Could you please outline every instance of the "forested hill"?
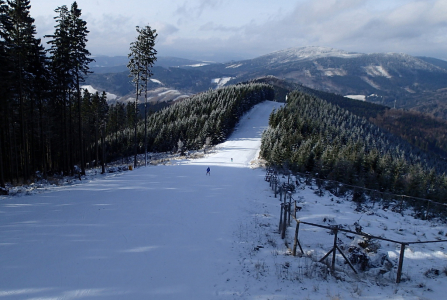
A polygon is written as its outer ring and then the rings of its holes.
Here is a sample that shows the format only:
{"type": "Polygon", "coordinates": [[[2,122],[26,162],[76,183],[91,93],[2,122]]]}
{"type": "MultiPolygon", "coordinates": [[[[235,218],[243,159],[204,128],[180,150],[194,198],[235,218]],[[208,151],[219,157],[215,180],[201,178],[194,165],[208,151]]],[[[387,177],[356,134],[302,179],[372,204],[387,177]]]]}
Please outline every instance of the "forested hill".
{"type": "MultiPolygon", "coordinates": [[[[216,90],[209,90],[167,107],[149,116],[146,124],[148,151],[155,152],[197,150],[222,142],[231,134],[240,117],[257,103],[274,98],[274,90],[270,85],[257,83],[230,86],[216,90]]],[[[111,129],[107,141],[110,156],[116,158],[133,154],[133,135],[129,129],[121,126],[122,122],[115,111],[118,107],[112,106],[111,109],[109,125],[111,129]]],[[[144,147],[145,127],[144,120],[139,121],[137,137],[138,152],[144,153],[144,147]]]]}
{"type": "Polygon", "coordinates": [[[240,84],[202,93],[166,108],[163,110],[152,115],[148,123],[148,136],[152,151],[170,151],[174,148],[193,149],[199,149],[205,146],[212,145],[222,142],[230,135],[241,116],[255,105],[265,100],[269,100],[274,98],[274,92],[271,86],[264,84],[240,84]]]}
{"type": "Polygon", "coordinates": [[[411,110],[398,109],[394,109],[381,105],[363,101],[353,100],[337,94],[315,90],[311,88],[298,84],[292,83],[273,77],[264,77],[254,81],[271,84],[275,89],[275,96],[277,101],[284,101],[287,94],[292,91],[297,90],[324,100],[348,111],[359,117],[363,117],[383,129],[403,139],[422,150],[447,160],[447,121],[429,114],[411,110]]]}
{"type": "Polygon", "coordinates": [[[386,132],[368,121],[324,100],[297,91],[289,94],[287,105],[272,114],[269,122],[270,126],[263,136],[261,150],[261,155],[272,165],[285,168],[299,172],[309,172],[320,178],[328,179],[373,189],[424,198],[434,199],[444,202],[447,195],[447,178],[444,174],[447,170],[447,165],[443,160],[435,159],[402,139],[386,132]]]}
{"type": "Polygon", "coordinates": [[[316,90],[303,85],[290,82],[271,76],[256,79],[254,82],[264,83],[272,85],[275,89],[275,100],[278,101],[284,102],[288,93],[295,91],[299,91],[327,101],[340,107],[343,108],[360,117],[364,117],[368,119],[372,117],[374,118],[379,114],[383,113],[390,108],[389,107],[364,101],[355,100],[333,93],[316,90]]]}

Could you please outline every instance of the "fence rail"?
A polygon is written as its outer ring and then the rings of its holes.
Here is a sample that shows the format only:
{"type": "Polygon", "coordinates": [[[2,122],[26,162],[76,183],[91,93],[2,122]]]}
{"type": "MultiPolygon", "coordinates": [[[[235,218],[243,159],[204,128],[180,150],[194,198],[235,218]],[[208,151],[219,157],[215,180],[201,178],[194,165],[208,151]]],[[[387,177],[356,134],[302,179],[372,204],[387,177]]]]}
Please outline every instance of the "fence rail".
{"type": "MultiPolygon", "coordinates": [[[[447,203],[443,203],[428,199],[405,195],[379,191],[358,186],[351,185],[336,181],[324,179],[314,178],[308,174],[298,173],[294,173],[302,177],[305,181],[304,183],[310,184],[310,181],[315,179],[317,183],[319,190],[327,189],[335,195],[339,194],[341,189],[353,189],[353,199],[356,195],[356,191],[363,191],[364,194],[368,194],[373,206],[377,203],[381,203],[383,207],[390,207],[394,211],[403,214],[406,208],[411,208],[415,214],[415,217],[422,219],[426,219],[441,218],[445,221],[447,217],[447,203]]],[[[267,169],[266,180],[275,183],[270,185],[275,193],[275,197],[279,190],[285,188],[288,190],[299,186],[302,182],[293,182],[288,174],[287,183],[280,184],[278,172],[272,169],[267,169]]]]}
{"type": "MultiPolygon", "coordinates": [[[[270,182],[270,186],[274,191],[276,199],[278,192],[279,194],[281,211],[278,231],[281,235],[282,240],[286,238],[287,226],[291,226],[291,219],[296,221],[296,223],[292,255],[296,257],[297,247],[300,249],[302,254],[304,254],[301,244],[298,238],[299,234],[300,224],[327,229],[331,231],[334,235],[334,239],[333,246],[330,251],[323,256],[319,261],[324,261],[332,253],[331,271],[334,272],[335,270],[336,252],[338,251],[356,274],[358,273],[352,263],[340,248],[338,245],[338,232],[343,232],[359,236],[365,237],[369,239],[374,239],[386,241],[400,245],[400,252],[398,264],[398,268],[396,278],[396,283],[401,283],[402,272],[406,246],[413,244],[442,243],[447,242],[447,240],[419,241],[399,241],[382,237],[376,236],[359,231],[348,230],[335,225],[329,226],[302,221],[296,218],[297,211],[300,207],[295,199],[292,198],[292,190],[295,190],[290,185],[290,176],[287,184],[279,184],[279,178],[276,172],[268,169],[265,179],[266,181],[270,182]],[[294,204],[293,215],[292,214],[292,204],[294,204]]],[[[434,201],[423,199],[421,200],[430,201],[427,203],[433,203],[434,201]]],[[[446,204],[438,203],[444,205],[446,204]]]]}

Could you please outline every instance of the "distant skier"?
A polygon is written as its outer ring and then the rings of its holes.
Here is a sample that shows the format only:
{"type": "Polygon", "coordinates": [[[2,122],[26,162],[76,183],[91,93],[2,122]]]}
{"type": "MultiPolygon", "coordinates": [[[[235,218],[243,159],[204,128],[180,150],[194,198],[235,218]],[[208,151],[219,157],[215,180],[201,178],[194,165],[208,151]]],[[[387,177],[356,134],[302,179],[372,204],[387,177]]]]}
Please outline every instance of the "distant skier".
{"type": "Polygon", "coordinates": [[[208,167],[207,170],[206,175],[210,175],[210,167],[208,167]]]}
{"type": "Polygon", "coordinates": [[[233,158],[231,158],[231,162],[233,162],[233,158]]]}

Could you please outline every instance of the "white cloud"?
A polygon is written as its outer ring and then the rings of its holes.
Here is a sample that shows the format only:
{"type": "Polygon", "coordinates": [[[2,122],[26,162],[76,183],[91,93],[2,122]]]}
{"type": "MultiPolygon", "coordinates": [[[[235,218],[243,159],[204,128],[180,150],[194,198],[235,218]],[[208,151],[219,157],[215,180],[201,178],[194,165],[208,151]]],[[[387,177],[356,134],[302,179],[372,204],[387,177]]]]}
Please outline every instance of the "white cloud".
{"type": "MultiPolygon", "coordinates": [[[[171,0],[159,1],[151,4],[133,0],[127,0],[125,6],[119,1],[98,0],[94,1],[78,0],[79,6],[82,10],[90,32],[88,48],[93,54],[126,55],[131,41],[135,38],[135,26],[149,25],[158,32],[157,46],[160,54],[166,53],[176,56],[189,55],[185,58],[216,58],[220,56],[219,60],[244,57],[248,58],[287,48],[310,45],[331,47],[358,52],[403,52],[415,55],[428,55],[447,59],[447,11],[447,0],[278,0],[274,2],[266,0],[187,0],[182,2],[171,0]]],[[[54,2],[51,9],[39,14],[36,20],[38,34],[54,29],[54,20],[49,16],[58,5],[54,2]]],[[[43,6],[47,5],[44,0],[34,0],[33,6],[40,2],[43,6]]]]}

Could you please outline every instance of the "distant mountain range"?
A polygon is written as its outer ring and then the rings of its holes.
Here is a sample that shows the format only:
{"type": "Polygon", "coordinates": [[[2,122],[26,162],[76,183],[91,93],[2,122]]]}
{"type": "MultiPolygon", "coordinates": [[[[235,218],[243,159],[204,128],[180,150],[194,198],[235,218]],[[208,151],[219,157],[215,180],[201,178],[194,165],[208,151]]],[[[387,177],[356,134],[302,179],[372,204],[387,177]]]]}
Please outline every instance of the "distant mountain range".
{"type": "MultiPolygon", "coordinates": [[[[114,73],[127,71],[127,65],[129,60],[127,56],[117,56],[113,57],[103,56],[97,56],[92,58],[96,60],[90,64],[90,70],[96,73],[114,73]]],[[[180,58],[172,57],[158,57],[155,63],[154,67],[160,67],[167,68],[172,67],[191,66],[195,66],[202,65],[203,62],[192,60],[180,58]]]]}
{"type": "MultiPolygon", "coordinates": [[[[162,88],[174,90],[184,96],[225,85],[248,81],[261,77],[271,75],[294,83],[298,83],[318,90],[345,95],[354,95],[358,98],[392,107],[415,108],[421,111],[433,113],[440,117],[447,118],[447,61],[426,57],[415,57],[400,53],[378,53],[372,54],[354,53],[336,49],[320,47],[302,47],[278,51],[252,59],[225,63],[210,63],[170,57],[159,57],[153,70],[154,76],[150,89],[162,88]]],[[[121,96],[130,95],[133,91],[126,66],[128,57],[97,57],[91,67],[95,74],[90,75],[86,82],[99,90],[104,90],[121,96]]]]}

